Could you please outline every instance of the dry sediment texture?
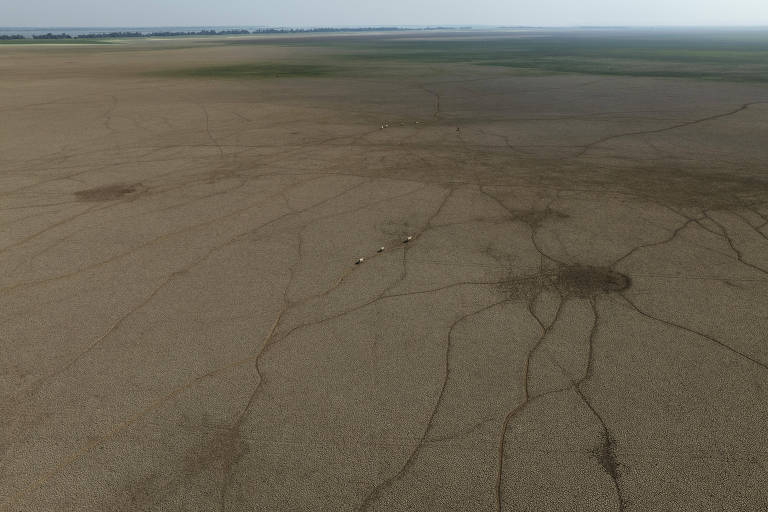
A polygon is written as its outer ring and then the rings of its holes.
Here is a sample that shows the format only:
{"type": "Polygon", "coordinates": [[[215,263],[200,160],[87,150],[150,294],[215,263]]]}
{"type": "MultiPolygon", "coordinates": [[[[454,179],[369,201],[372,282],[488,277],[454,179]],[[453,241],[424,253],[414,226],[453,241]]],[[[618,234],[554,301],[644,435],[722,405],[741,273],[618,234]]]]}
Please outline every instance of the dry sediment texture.
{"type": "Polygon", "coordinates": [[[332,57],[328,47],[155,42],[103,47],[0,47],[0,266],[0,344],[0,511],[262,510],[475,511],[515,510],[764,510],[768,505],[768,185],[766,180],[768,91],[764,85],[616,76],[540,75],[458,63],[426,65],[392,62],[349,73],[252,79],[210,77],[210,66],[290,59],[321,62],[332,57]],[[162,71],[186,67],[208,71],[167,76],[162,71]]]}

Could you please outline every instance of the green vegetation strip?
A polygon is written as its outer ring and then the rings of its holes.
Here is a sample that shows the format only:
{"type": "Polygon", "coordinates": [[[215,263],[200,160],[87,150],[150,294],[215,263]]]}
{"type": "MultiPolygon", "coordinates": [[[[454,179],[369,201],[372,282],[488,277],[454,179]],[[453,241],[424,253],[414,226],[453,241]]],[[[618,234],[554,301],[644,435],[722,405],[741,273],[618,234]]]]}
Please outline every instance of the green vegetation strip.
{"type": "Polygon", "coordinates": [[[515,37],[503,36],[478,40],[384,40],[377,42],[361,42],[353,45],[338,43],[339,57],[346,60],[408,62],[416,64],[442,64],[461,63],[512,68],[530,71],[606,75],[690,78],[711,80],[768,82],[768,36],[768,32],[665,34],[582,34],[533,33],[529,36],[515,37]]]}

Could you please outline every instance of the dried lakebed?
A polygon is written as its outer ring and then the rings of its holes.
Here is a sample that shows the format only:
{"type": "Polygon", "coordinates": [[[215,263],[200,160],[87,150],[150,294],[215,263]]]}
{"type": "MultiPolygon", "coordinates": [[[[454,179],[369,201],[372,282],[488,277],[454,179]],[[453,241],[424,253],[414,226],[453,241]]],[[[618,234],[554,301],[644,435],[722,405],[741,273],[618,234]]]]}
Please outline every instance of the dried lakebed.
{"type": "Polygon", "coordinates": [[[294,510],[379,511],[764,510],[768,505],[768,184],[768,91],[756,68],[743,68],[735,81],[715,80],[725,49],[700,49],[679,77],[650,66],[658,55],[645,49],[621,65],[595,63],[594,49],[573,35],[578,55],[527,54],[512,63],[514,46],[550,53],[569,45],[503,33],[228,38],[132,42],[72,47],[7,45],[0,48],[0,198],[0,344],[0,511],[294,510]],[[708,54],[704,80],[690,79],[708,54]]]}

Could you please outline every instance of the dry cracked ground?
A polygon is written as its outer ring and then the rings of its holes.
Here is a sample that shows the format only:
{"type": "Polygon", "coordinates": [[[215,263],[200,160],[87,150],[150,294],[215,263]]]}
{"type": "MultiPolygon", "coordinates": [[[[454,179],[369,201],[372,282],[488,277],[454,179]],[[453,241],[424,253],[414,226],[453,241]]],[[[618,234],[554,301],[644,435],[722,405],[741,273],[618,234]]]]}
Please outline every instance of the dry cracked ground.
{"type": "Polygon", "coordinates": [[[174,76],[164,70],[288,59],[321,62],[333,49],[303,44],[220,45],[175,40],[80,46],[5,46],[0,49],[0,346],[0,511],[737,511],[768,510],[768,180],[768,87],[759,84],[634,77],[523,73],[492,66],[382,62],[361,71],[314,76],[174,76]]]}

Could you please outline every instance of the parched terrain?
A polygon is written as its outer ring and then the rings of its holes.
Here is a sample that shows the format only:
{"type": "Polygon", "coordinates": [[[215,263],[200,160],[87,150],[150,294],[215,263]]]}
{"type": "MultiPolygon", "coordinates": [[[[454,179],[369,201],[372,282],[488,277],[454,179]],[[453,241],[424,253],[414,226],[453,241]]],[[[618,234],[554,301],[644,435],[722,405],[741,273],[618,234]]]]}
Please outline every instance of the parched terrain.
{"type": "Polygon", "coordinates": [[[651,45],[640,35],[511,31],[148,40],[82,46],[0,45],[0,511],[739,511],[768,509],[768,91],[762,66],[768,46],[749,33],[740,47],[729,34],[715,49],[690,34],[651,45]]]}

